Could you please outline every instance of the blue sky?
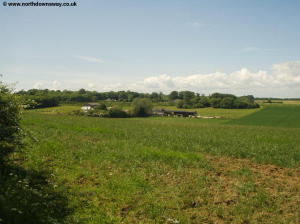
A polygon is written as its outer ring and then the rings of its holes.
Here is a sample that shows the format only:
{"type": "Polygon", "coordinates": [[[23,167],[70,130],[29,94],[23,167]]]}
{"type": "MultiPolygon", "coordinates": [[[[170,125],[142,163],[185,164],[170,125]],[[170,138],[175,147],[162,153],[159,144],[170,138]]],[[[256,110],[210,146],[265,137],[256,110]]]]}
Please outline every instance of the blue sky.
{"type": "MultiPolygon", "coordinates": [[[[77,0],[78,7],[8,7],[0,6],[0,25],[1,29],[0,44],[0,72],[6,82],[17,82],[16,89],[42,88],[59,89],[76,89],[83,88],[100,91],[129,89],[146,92],[157,91],[169,92],[174,89],[182,90],[187,89],[207,94],[217,91],[234,93],[239,95],[250,94],[263,96],[300,97],[300,0],[258,0],[198,1],[155,0],[151,1],[141,0],[102,1],[98,0],[77,0]]],[[[18,0],[6,0],[10,2],[18,0]]],[[[18,2],[29,2],[23,0],[18,2]]]]}

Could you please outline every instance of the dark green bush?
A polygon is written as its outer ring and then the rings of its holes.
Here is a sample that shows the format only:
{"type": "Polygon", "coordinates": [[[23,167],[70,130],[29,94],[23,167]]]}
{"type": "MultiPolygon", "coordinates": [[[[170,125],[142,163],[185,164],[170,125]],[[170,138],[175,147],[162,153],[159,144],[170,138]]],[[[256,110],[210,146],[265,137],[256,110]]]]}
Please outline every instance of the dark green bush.
{"type": "Polygon", "coordinates": [[[152,108],[153,108],[151,100],[147,98],[135,98],[132,104],[132,112],[133,116],[142,117],[144,117],[151,116],[152,112],[152,108]]]}
{"type": "Polygon", "coordinates": [[[107,110],[107,106],[103,103],[99,103],[101,104],[94,109],[104,110],[107,110]]]}
{"type": "Polygon", "coordinates": [[[107,116],[113,118],[124,118],[128,117],[128,114],[120,108],[116,106],[113,107],[108,110],[107,116]]]}

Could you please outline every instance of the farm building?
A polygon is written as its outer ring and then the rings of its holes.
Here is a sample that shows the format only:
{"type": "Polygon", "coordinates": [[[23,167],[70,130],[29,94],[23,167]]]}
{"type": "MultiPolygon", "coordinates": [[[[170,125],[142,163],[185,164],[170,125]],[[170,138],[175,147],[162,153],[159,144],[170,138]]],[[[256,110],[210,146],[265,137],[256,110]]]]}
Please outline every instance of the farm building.
{"type": "Polygon", "coordinates": [[[183,111],[171,110],[159,109],[155,109],[152,111],[153,115],[162,116],[180,116],[185,117],[196,116],[197,114],[197,112],[195,111],[183,111]]]}
{"type": "Polygon", "coordinates": [[[92,109],[100,105],[99,103],[88,103],[86,104],[80,108],[84,111],[87,111],[92,109]]]}

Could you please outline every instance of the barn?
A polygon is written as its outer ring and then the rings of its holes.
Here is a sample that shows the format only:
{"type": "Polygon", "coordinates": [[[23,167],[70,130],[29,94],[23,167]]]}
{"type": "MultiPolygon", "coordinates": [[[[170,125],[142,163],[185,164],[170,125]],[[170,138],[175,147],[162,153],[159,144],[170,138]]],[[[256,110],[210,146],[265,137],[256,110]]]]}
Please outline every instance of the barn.
{"type": "Polygon", "coordinates": [[[178,116],[185,117],[196,116],[197,114],[197,112],[195,111],[188,111],[172,110],[159,109],[155,109],[152,111],[153,115],[162,116],[178,116]]]}

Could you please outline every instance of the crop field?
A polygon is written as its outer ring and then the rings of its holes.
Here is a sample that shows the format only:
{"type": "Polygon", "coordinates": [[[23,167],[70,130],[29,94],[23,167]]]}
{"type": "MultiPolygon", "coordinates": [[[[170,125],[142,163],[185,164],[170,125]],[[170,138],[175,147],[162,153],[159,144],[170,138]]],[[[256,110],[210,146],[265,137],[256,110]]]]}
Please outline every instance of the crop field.
{"type": "MultiPolygon", "coordinates": [[[[43,171],[47,174],[47,185],[54,193],[64,195],[64,200],[54,200],[55,207],[65,206],[70,211],[61,222],[70,223],[219,223],[241,224],[264,223],[300,223],[300,128],[296,124],[300,123],[299,109],[293,106],[269,107],[249,110],[199,109],[198,113],[205,115],[220,115],[222,119],[202,119],[161,117],[116,119],[72,116],[66,114],[72,108],[64,107],[28,111],[23,114],[23,125],[27,133],[27,147],[24,154],[14,154],[23,168],[28,170],[43,171]],[[282,125],[270,125],[274,116],[280,117],[282,125]],[[260,125],[248,125],[252,123],[260,125]]],[[[60,216],[53,212],[52,219],[60,216]]]]}
{"type": "Polygon", "coordinates": [[[293,127],[300,128],[300,118],[299,120],[300,112],[300,105],[276,105],[268,106],[263,109],[249,115],[241,118],[242,119],[232,120],[229,124],[252,125],[270,126],[287,127],[293,127]]]}

